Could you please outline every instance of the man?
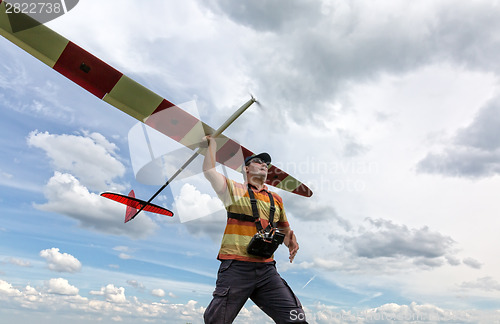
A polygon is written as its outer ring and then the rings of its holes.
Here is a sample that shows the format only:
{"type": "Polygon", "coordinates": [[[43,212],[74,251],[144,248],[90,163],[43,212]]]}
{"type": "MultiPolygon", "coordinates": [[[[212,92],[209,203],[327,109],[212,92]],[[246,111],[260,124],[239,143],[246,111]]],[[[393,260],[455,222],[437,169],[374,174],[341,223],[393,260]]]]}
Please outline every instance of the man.
{"type": "Polygon", "coordinates": [[[213,298],[204,314],[205,323],[232,323],[245,303],[249,298],[277,323],[306,323],[301,303],[284,280],[278,275],[272,255],[264,256],[249,254],[247,248],[252,238],[257,232],[258,226],[262,226],[260,230],[268,231],[274,229],[270,224],[277,223],[278,231],[285,234],[284,243],[289,248],[289,258],[291,263],[299,248],[295,235],[289,226],[283,206],[282,198],[275,193],[271,193],[265,183],[271,158],[266,152],[246,159],[242,171],[246,181],[243,185],[227,178],[215,170],[217,145],[213,138],[207,135],[208,147],[203,166],[204,174],[219,197],[225,204],[228,214],[228,218],[218,257],[221,262],[213,298]],[[260,221],[254,222],[257,213],[260,221]],[[257,203],[251,203],[251,195],[257,203]]]}

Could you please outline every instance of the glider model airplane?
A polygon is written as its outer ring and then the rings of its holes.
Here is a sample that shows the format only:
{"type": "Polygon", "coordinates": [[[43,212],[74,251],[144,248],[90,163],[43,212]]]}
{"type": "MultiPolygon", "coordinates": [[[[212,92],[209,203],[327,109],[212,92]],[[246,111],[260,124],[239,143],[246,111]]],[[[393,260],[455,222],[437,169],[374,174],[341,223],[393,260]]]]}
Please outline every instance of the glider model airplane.
{"type": "MultiPolygon", "coordinates": [[[[199,154],[204,154],[199,147],[199,142],[202,137],[209,134],[217,138],[219,144],[216,156],[216,161],[235,170],[241,168],[242,160],[254,153],[220,133],[246,109],[256,101],[252,98],[230,117],[219,129],[215,130],[172,103],[139,84],[67,39],[25,14],[6,11],[6,0],[0,0],[0,34],[10,41],[91,93],[138,120],[195,151],[193,155],[147,202],[136,198],[132,189],[128,196],[114,193],[103,192],[102,196],[127,205],[125,222],[131,220],[142,210],[169,216],[173,216],[172,212],[150,202],[199,154]],[[11,27],[21,25],[34,27],[17,31],[11,27]],[[243,158],[234,158],[238,155],[243,158]]],[[[266,184],[309,198],[313,193],[307,186],[273,165],[270,165],[266,184]]]]}

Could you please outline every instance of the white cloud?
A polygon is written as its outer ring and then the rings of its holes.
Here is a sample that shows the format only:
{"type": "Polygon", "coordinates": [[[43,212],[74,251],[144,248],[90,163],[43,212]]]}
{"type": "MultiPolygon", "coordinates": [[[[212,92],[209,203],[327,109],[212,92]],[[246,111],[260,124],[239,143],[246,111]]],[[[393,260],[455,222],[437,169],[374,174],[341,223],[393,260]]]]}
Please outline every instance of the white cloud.
{"type": "Polygon", "coordinates": [[[126,246],[117,246],[112,249],[121,253],[117,254],[119,258],[125,260],[131,259],[134,257],[127,252],[133,252],[131,251],[133,250],[126,246]]]}
{"type": "Polygon", "coordinates": [[[52,248],[40,251],[40,256],[46,259],[49,269],[53,271],[60,272],[64,272],[73,273],[81,271],[82,266],[79,260],[73,256],[69,254],[65,253],[60,253],[58,248],[52,248]]]}
{"type": "Polygon", "coordinates": [[[482,267],[482,263],[477,260],[473,258],[468,257],[463,260],[463,263],[468,266],[475,269],[480,269],[482,267]]]}
{"type": "Polygon", "coordinates": [[[447,255],[446,258],[449,264],[453,266],[456,266],[461,264],[461,261],[456,257],[451,255],[447,255]]]}
{"type": "MultiPolygon", "coordinates": [[[[33,310],[37,313],[43,310],[51,314],[52,319],[56,320],[70,310],[72,317],[82,317],[88,322],[115,318],[119,318],[127,322],[141,320],[145,321],[156,320],[172,322],[185,322],[200,323],[205,309],[192,299],[184,304],[172,304],[165,301],[157,302],[145,302],[136,297],[126,298],[124,288],[118,288],[111,284],[103,287],[98,291],[91,291],[90,296],[104,297],[104,300],[86,298],[78,295],[78,289],[68,284],[66,280],[52,279],[50,286],[54,291],[48,294],[41,292],[30,286],[20,289],[13,288],[10,283],[0,280],[0,301],[7,302],[9,307],[22,310],[25,314],[30,314],[33,310]]],[[[491,322],[498,314],[494,311],[472,309],[466,310],[459,310],[442,308],[431,304],[421,304],[413,302],[407,305],[390,303],[373,308],[356,307],[356,309],[344,308],[318,303],[305,309],[308,322],[312,324],[323,324],[353,322],[363,324],[379,322],[384,323],[394,321],[404,324],[417,321],[430,322],[444,322],[453,321],[463,323],[484,323],[491,322]]],[[[270,320],[257,306],[253,305],[248,308],[244,307],[238,315],[237,321],[242,323],[255,322],[265,322],[270,320]]]]}
{"type": "Polygon", "coordinates": [[[164,297],[166,294],[164,290],[162,289],[153,289],[151,292],[152,295],[158,297],[164,297]]]}
{"type": "Polygon", "coordinates": [[[362,324],[367,323],[399,323],[406,324],[418,322],[442,323],[447,322],[472,323],[487,323],[498,316],[497,311],[464,310],[444,309],[431,304],[419,304],[414,301],[407,305],[392,303],[385,304],[375,308],[352,310],[340,308],[336,306],[330,306],[320,303],[310,308],[306,308],[306,314],[308,322],[312,324],[347,323],[357,323],[362,324]]]}
{"type": "Polygon", "coordinates": [[[209,215],[216,212],[220,212],[221,210],[225,210],[224,206],[219,198],[210,196],[210,195],[201,193],[196,187],[186,182],[182,187],[178,196],[175,197],[175,207],[182,222],[186,222],[209,215]]]}
{"type": "Polygon", "coordinates": [[[126,246],[117,246],[113,248],[113,250],[122,252],[126,252],[130,251],[130,248],[126,246]]]}
{"type": "MultiPolygon", "coordinates": [[[[429,270],[451,265],[460,265],[455,247],[456,243],[451,237],[442,234],[427,227],[413,228],[385,219],[373,219],[367,218],[364,222],[356,226],[347,227],[335,220],[336,226],[329,226],[320,230],[317,234],[318,239],[312,245],[306,240],[304,251],[299,251],[299,256],[296,260],[296,266],[305,269],[313,269],[331,272],[356,273],[368,273],[372,275],[389,274],[403,274],[410,269],[417,270],[429,270]],[[322,236],[328,237],[329,242],[321,241],[322,236]],[[320,252],[318,253],[317,245],[321,245],[320,252]]],[[[297,232],[301,231],[303,222],[299,222],[297,232]]],[[[303,238],[298,234],[299,239],[303,242],[303,238]]],[[[287,265],[284,269],[293,266],[287,265]]]]}
{"type": "Polygon", "coordinates": [[[371,228],[364,230],[359,234],[351,238],[346,238],[347,249],[352,251],[355,255],[368,258],[387,257],[391,258],[403,256],[404,257],[422,257],[431,259],[445,256],[455,242],[449,237],[433,231],[426,227],[419,229],[410,229],[403,225],[399,225],[387,220],[379,219],[375,220],[369,219],[367,223],[371,228]]]}
{"type": "Polygon", "coordinates": [[[5,172],[1,172],[0,174],[3,178],[8,179],[9,179],[9,180],[13,178],[13,175],[9,173],[5,172]]]}
{"type": "Polygon", "coordinates": [[[189,232],[195,235],[206,235],[219,244],[226,222],[226,211],[220,199],[207,194],[203,193],[194,186],[188,183],[182,185],[179,195],[175,197],[175,207],[180,218],[189,232]]]}
{"type": "Polygon", "coordinates": [[[11,284],[3,280],[0,280],[0,294],[4,296],[11,297],[20,296],[23,294],[19,290],[14,288],[11,284]]]}
{"type": "Polygon", "coordinates": [[[49,280],[46,284],[45,292],[40,292],[29,285],[22,289],[17,289],[4,280],[0,280],[0,300],[3,304],[4,308],[10,311],[22,311],[24,315],[33,318],[39,315],[40,310],[50,315],[52,321],[66,322],[68,315],[78,323],[86,323],[102,321],[110,322],[114,319],[121,318],[128,323],[143,321],[157,320],[171,322],[190,322],[197,323],[202,317],[204,308],[197,305],[197,301],[190,301],[185,304],[170,304],[166,302],[145,302],[134,296],[130,302],[125,296],[125,291],[123,287],[118,288],[111,284],[103,287],[98,291],[91,291],[90,295],[98,298],[88,298],[80,296],[76,287],[70,285],[67,280],[59,278],[49,280]],[[101,296],[105,300],[100,300],[101,296]]]}
{"type": "Polygon", "coordinates": [[[0,88],[7,89],[11,91],[19,92],[28,85],[30,80],[27,73],[25,66],[18,61],[8,64],[4,64],[0,65],[0,72],[1,70],[0,79],[0,88]]]}
{"type": "Polygon", "coordinates": [[[76,176],[84,186],[86,186],[93,190],[105,191],[110,189],[119,191],[124,189],[123,186],[112,181],[117,177],[122,177],[125,172],[125,167],[116,157],[116,145],[106,140],[105,137],[98,133],[86,134],[88,136],[64,135],[57,135],[44,132],[32,131],[27,139],[29,145],[43,149],[51,160],[56,171],[70,172],[76,176]]]}
{"type": "Polygon", "coordinates": [[[28,301],[31,302],[35,302],[39,300],[42,296],[42,293],[38,291],[37,290],[37,289],[28,285],[25,288],[25,289],[24,293],[27,298],[28,301]]]}
{"type": "Polygon", "coordinates": [[[267,30],[252,42],[261,50],[257,54],[250,51],[246,57],[249,65],[256,67],[247,72],[258,86],[261,99],[275,107],[280,107],[274,114],[292,118],[303,124],[308,121],[314,124],[321,124],[322,117],[327,111],[331,102],[345,94],[349,85],[371,79],[376,79],[384,72],[399,74],[419,69],[436,61],[454,62],[457,66],[469,61],[473,68],[498,70],[499,65],[491,54],[476,50],[482,48],[499,49],[494,30],[487,27],[491,24],[498,26],[498,15],[491,15],[492,10],[497,12],[495,4],[490,1],[480,1],[472,3],[453,3],[455,15],[449,15],[451,1],[422,1],[411,4],[387,1],[376,3],[368,1],[330,1],[319,4],[308,3],[299,15],[293,13],[305,5],[301,0],[288,5],[286,10],[271,3],[254,3],[243,6],[228,1],[208,2],[211,8],[217,8],[216,12],[227,17],[236,24],[243,24],[253,31],[267,30]]]}
{"type": "Polygon", "coordinates": [[[319,204],[315,201],[300,199],[291,199],[285,207],[287,214],[291,214],[295,217],[312,222],[318,222],[325,221],[331,219],[335,219],[340,226],[345,230],[349,231],[352,227],[352,224],[347,220],[340,217],[336,211],[332,206],[325,204],[319,204]]]}
{"type": "Polygon", "coordinates": [[[26,67],[18,57],[13,60],[0,66],[0,89],[7,90],[5,95],[1,92],[0,97],[5,107],[13,110],[21,114],[32,116],[47,120],[56,120],[60,122],[68,124],[74,122],[74,111],[66,106],[59,103],[60,97],[58,94],[62,89],[57,85],[48,80],[41,79],[37,80],[32,71],[27,71],[26,67]]]}
{"type": "Polygon", "coordinates": [[[128,284],[133,287],[137,289],[141,289],[139,290],[145,289],[145,286],[141,283],[135,280],[127,280],[127,284],[128,284]]]}
{"type": "Polygon", "coordinates": [[[21,259],[11,257],[11,258],[8,259],[8,262],[14,265],[16,265],[22,267],[31,267],[31,263],[30,261],[26,261],[21,259]]]}
{"type": "Polygon", "coordinates": [[[72,296],[76,296],[79,292],[78,288],[69,284],[68,280],[61,278],[54,278],[49,280],[46,284],[48,293],[53,294],[72,296]]]}
{"type": "Polygon", "coordinates": [[[106,299],[105,300],[111,303],[115,303],[122,304],[127,302],[127,300],[125,294],[125,290],[122,286],[118,288],[111,284],[109,284],[105,287],[101,287],[100,291],[90,291],[91,296],[92,295],[102,296],[106,299]]]}
{"type": "Polygon", "coordinates": [[[119,256],[119,258],[125,260],[131,259],[134,258],[130,255],[125,253],[120,253],[119,256]]]}
{"type": "Polygon", "coordinates": [[[48,201],[44,204],[35,204],[35,207],[41,210],[59,213],[78,220],[81,227],[115,235],[125,235],[135,238],[139,238],[146,237],[154,231],[157,226],[148,216],[144,214],[134,220],[133,227],[123,223],[125,211],[125,206],[109,200],[89,191],[72,175],[55,172],[53,177],[49,180],[44,190],[44,194],[48,201]]]}
{"type": "Polygon", "coordinates": [[[485,178],[500,174],[500,141],[498,137],[497,131],[500,126],[500,97],[497,96],[491,100],[479,110],[474,119],[468,126],[457,130],[454,136],[451,140],[446,141],[446,146],[439,147],[439,151],[429,153],[418,163],[417,167],[418,171],[427,173],[438,174],[454,177],[479,178],[485,178]]]}
{"type": "Polygon", "coordinates": [[[444,310],[433,305],[419,305],[413,302],[409,305],[400,305],[393,303],[383,305],[377,308],[371,309],[365,312],[366,320],[395,320],[411,322],[412,321],[438,321],[450,319],[455,315],[452,312],[444,310]]]}
{"type": "Polygon", "coordinates": [[[500,291],[500,282],[499,282],[492,277],[488,276],[486,277],[482,277],[477,279],[477,280],[470,282],[463,282],[460,286],[461,288],[470,289],[476,289],[484,291],[500,291]]]}

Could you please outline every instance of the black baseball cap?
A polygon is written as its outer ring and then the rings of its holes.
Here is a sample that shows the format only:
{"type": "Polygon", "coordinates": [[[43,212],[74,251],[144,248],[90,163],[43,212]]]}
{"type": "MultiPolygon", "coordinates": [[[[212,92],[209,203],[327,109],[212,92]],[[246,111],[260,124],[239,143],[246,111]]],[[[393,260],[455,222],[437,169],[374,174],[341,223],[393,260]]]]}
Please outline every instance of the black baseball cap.
{"type": "Polygon", "coordinates": [[[267,153],[259,153],[261,154],[254,155],[248,156],[250,157],[245,158],[245,166],[248,165],[248,164],[251,160],[255,158],[259,158],[265,162],[267,163],[265,164],[270,164],[271,162],[271,156],[267,153]]]}

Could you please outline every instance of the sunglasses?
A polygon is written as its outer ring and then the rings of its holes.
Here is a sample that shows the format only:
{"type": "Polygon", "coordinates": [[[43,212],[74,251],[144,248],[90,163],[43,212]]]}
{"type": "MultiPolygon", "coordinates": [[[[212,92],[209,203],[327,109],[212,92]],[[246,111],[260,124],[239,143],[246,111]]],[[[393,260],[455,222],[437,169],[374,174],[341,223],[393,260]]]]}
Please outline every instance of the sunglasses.
{"type": "Polygon", "coordinates": [[[255,159],[251,159],[247,164],[248,165],[253,162],[259,164],[267,164],[265,165],[269,166],[269,163],[259,158],[253,158],[255,159]]]}

